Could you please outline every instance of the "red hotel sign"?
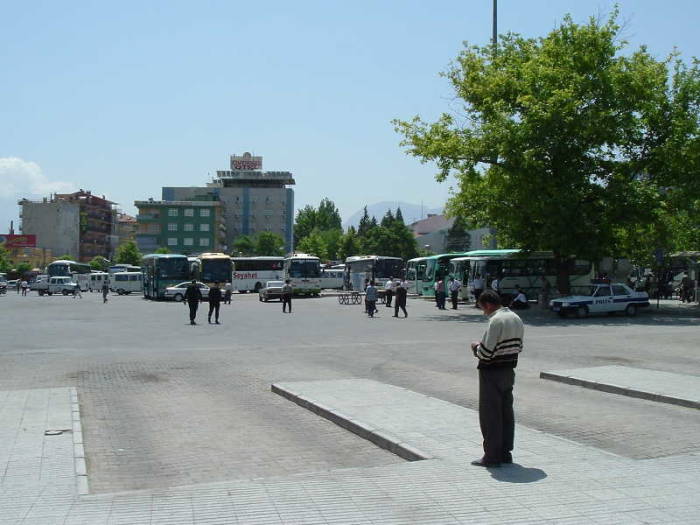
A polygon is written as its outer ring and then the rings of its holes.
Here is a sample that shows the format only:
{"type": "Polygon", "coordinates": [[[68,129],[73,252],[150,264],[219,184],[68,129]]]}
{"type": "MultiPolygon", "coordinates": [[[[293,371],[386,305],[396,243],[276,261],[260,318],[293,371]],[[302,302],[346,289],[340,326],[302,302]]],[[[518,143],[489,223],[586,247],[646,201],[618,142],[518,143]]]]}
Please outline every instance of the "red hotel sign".
{"type": "Polygon", "coordinates": [[[36,235],[22,235],[0,234],[0,245],[4,245],[5,249],[21,248],[32,247],[36,247],[36,235]]]}

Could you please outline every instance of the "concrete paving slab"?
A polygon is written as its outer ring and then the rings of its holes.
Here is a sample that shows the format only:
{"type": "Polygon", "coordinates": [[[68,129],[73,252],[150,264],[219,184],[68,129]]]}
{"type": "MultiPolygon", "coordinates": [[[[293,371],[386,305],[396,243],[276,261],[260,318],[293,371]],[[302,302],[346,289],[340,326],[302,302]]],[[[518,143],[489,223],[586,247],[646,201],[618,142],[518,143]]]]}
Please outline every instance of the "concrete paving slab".
{"type": "Polygon", "coordinates": [[[616,365],[552,371],[543,371],[539,374],[541,378],[622,395],[693,408],[700,408],[700,377],[690,375],[616,365]]]}

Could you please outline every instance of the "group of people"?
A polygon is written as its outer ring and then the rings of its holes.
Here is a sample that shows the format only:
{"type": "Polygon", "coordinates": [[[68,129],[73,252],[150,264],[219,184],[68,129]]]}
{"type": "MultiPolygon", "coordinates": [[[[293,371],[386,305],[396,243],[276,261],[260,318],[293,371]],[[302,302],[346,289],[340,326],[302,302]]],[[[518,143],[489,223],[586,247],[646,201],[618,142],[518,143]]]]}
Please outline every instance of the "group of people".
{"type": "MultiPolygon", "coordinates": [[[[220,283],[216,282],[209,289],[207,298],[209,303],[208,319],[208,323],[212,325],[212,316],[214,319],[214,324],[220,324],[220,307],[222,303],[227,304],[231,304],[232,291],[231,284],[227,283],[222,291],[220,283]]],[[[192,280],[185,291],[183,304],[187,305],[189,309],[189,319],[191,325],[196,325],[196,318],[199,305],[204,299],[198,284],[196,280],[192,280]]],[[[281,296],[282,308],[283,313],[292,313],[292,302],[293,288],[288,278],[282,288],[281,296]]]]}
{"type": "MultiPolygon", "coordinates": [[[[458,310],[459,294],[463,286],[462,282],[458,279],[450,276],[446,283],[444,279],[438,279],[434,285],[435,297],[435,304],[438,309],[446,310],[446,301],[449,293],[451,304],[451,309],[458,310]]],[[[515,290],[507,304],[511,309],[525,309],[529,308],[529,304],[527,296],[520,286],[516,284],[515,290]]],[[[471,291],[475,301],[474,308],[480,308],[479,299],[485,288],[485,280],[481,276],[477,274],[471,284],[471,291]]],[[[500,279],[497,277],[490,282],[490,290],[494,292],[503,299],[500,288],[500,279]]]]}
{"type": "MultiPolygon", "coordinates": [[[[404,280],[397,280],[390,276],[384,286],[385,307],[391,308],[393,301],[394,313],[393,317],[399,317],[399,309],[404,313],[404,319],[408,317],[406,308],[409,283],[404,280]]],[[[379,291],[374,280],[366,280],[365,285],[365,310],[369,317],[373,317],[378,311],[376,304],[379,297],[379,291]]]]}

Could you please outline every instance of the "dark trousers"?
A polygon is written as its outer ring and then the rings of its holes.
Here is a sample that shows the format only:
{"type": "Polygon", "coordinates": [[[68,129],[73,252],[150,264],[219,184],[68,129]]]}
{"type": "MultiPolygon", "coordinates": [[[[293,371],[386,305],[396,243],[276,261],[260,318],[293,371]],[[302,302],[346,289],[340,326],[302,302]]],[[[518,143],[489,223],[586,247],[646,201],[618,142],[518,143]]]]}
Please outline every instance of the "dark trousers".
{"type": "Polygon", "coordinates": [[[376,310],[376,301],[368,300],[366,300],[367,310],[369,317],[373,317],[376,310]]]}
{"type": "Polygon", "coordinates": [[[405,317],[407,317],[407,313],[405,305],[405,303],[402,303],[397,300],[395,303],[394,312],[394,317],[398,317],[399,308],[403,311],[405,317]]]}
{"type": "Polygon", "coordinates": [[[480,296],[483,291],[483,289],[474,289],[473,292],[475,300],[475,304],[474,307],[478,307],[478,301],[480,296]]]}
{"type": "Polygon", "coordinates": [[[215,321],[218,322],[219,320],[220,302],[218,301],[210,301],[209,305],[208,320],[211,323],[212,313],[215,313],[215,321]]]}
{"type": "Polygon", "coordinates": [[[452,309],[457,309],[458,301],[458,291],[453,291],[449,294],[451,295],[452,309]]]}
{"type": "Polygon", "coordinates": [[[197,301],[188,301],[190,322],[194,322],[195,320],[199,304],[199,302],[197,301]]]}
{"type": "Polygon", "coordinates": [[[291,314],[292,310],[292,296],[288,294],[283,294],[281,300],[282,298],[282,304],[283,312],[286,312],[287,304],[289,307],[289,311],[291,314]]]}
{"type": "Polygon", "coordinates": [[[514,369],[507,367],[479,368],[479,413],[480,425],[483,438],[484,458],[489,462],[500,462],[513,450],[514,436],[513,388],[515,376],[514,369]]]}
{"type": "Polygon", "coordinates": [[[393,296],[393,291],[391,290],[386,290],[385,294],[386,302],[386,307],[391,307],[392,300],[393,296]]]}
{"type": "Polygon", "coordinates": [[[446,296],[445,292],[436,292],[436,304],[439,309],[445,309],[446,296]]]}

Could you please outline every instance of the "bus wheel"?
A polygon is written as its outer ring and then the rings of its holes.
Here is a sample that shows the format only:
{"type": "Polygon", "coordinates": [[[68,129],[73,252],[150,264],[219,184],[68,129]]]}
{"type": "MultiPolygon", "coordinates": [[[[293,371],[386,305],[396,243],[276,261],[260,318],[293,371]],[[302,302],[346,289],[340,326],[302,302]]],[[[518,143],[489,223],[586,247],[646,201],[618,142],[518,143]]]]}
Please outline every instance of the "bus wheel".
{"type": "Polygon", "coordinates": [[[65,297],[66,296],[68,295],[68,291],[67,290],[63,290],[62,293],[65,297]]]}

